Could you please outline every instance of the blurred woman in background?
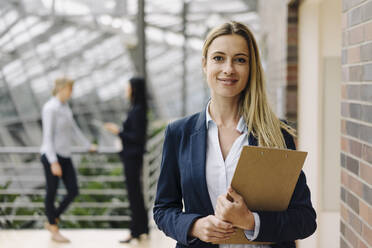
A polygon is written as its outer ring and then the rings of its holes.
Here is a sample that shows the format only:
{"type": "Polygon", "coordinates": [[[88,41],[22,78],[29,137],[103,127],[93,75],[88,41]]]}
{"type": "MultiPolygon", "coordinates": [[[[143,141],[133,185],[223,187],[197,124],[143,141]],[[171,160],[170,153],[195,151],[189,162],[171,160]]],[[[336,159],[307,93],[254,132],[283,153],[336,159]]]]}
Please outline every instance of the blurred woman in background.
{"type": "Polygon", "coordinates": [[[73,80],[66,78],[60,78],[55,80],[54,88],[52,93],[53,97],[44,104],[42,111],[42,116],[43,138],[41,149],[41,161],[43,165],[46,179],[46,189],[45,208],[48,221],[45,224],[45,228],[51,232],[51,238],[57,242],[69,242],[69,240],[60,233],[58,226],[60,216],[78,194],[78,189],[77,178],[71,158],[71,149],[72,141],[75,140],[85,146],[88,151],[96,151],[96,146],[91,144],[84,136],[74,120],[72,112],[67,102],[71,98],[74,82],[73,80]],[[60,178],[61,178],[67,190],[67,194],[56,209],[54,203],[60,178]]]}
{"type": "Polygon", "coordinates": [[[143,164],[143,156],[145,151],[147,124],[147,109],[146,88],[145,79],[138,77],[134,77],[129,80],[127,91],[127,95],[131,102],[131,106],[127,118],[123,123],[121,131],[115,123],[105,123],[104,128],[110,132],[120,137],[122,144],[122,150],[119,154],[123,163],[127,189],[131,213],[130,231],[130,235],[121,240],[120,243],[135,243],[147,239],[148,230],[148,218],[143,195],[141,181],[141,175],[143,164]]]}

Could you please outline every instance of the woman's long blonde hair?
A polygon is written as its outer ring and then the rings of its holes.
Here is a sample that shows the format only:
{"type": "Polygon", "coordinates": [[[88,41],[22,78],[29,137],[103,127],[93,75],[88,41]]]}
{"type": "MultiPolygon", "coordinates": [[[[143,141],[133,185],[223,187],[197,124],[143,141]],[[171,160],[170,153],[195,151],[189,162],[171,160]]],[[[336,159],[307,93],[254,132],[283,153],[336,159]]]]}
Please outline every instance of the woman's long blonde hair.
{"type": "Polygon", "coordinates": [[[69,85],[74,85],[74,80],[64,77],[60,77],[62,78],[57,78],[54,83],[54,86],[52,91],[52,95],[55,96],[56,96],[59,91],[65,87],[69,85]]]}
{"type": "Polygon", "coordinates": [[[259,146],[267,147],[286,148],[286,144],[281,131],[282,128],[295,137],[295,130],[279,119],[272,110],[267,100],[264,75],[260,59],[258,47],[254,37],[248,27],[241,23],[233,21],[225,23],[211,30],[208,34],[203,46],[202,55],[204,59],[207,59],[208,48],[215,38],[224,35],[231,35],[233,34],[241,36],[247,41],[249,52],[249,76],[246,88],[242,91],[239,103],[239,112],[243,117],[247,124],[248,132],[252,132],[255,137],[257,138],[259,146]]]}

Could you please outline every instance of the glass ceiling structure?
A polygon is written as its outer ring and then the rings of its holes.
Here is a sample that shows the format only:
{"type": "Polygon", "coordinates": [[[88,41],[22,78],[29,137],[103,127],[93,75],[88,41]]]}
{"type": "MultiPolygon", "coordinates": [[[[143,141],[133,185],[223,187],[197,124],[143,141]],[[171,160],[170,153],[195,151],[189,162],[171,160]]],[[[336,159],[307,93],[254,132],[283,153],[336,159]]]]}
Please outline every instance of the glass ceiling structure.
{"type": "Polygon", "coordinates": [[[151,105],[156,117],[165,119],[178,117],[200,111],[209,95],[201,70],[201,49],[204,37],[211,27],[228,20],[236,20],[246,23],[257,33],[259,26],[257,10],[257,0],[118,0],[97,1],[93,0],[0,0],[0,146],[38,146],[41,142],[41,127],[40,114],[42,106],[50,96],[53,83],[57,77],[67,76],[75,80],[73,98],[70,103],[79,125],[92,141],[96,139],[100,145],[110,145],[110,138],[99,128],[103,121],[114,121],[118,122],[124,118],[126,106],[124,99],[124,86],[130,77],[137,74],[145,74],[147,78],[151,105]]]}

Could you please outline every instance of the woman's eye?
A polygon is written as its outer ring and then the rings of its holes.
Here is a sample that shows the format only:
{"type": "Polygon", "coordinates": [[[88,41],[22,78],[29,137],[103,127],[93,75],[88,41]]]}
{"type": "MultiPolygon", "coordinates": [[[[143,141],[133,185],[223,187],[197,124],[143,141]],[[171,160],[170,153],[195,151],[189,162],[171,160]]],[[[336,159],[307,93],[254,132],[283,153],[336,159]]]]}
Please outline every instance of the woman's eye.
{"type": "Polygon", "coordinates": [[[244,58],[238,58],[235,60],[239,63],[246,63],[247,60],[244,58]]]}
{"type": "Polygon", "coordinates": [[[216,61],[222,61],[223,59],[223,57],[221,56],[214,56],[212,59],[216,61]]]}

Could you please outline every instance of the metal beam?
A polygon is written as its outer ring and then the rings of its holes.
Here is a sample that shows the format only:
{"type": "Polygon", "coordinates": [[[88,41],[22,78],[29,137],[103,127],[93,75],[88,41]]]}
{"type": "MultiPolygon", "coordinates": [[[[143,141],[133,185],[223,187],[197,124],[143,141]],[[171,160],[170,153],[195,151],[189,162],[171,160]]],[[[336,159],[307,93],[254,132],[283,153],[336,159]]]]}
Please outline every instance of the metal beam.
{"type": "MultiPolygon", "coordinates": [[[[32,41],[34,44],[38,44],[43,42],[51,36],[56,33],[60,31],[60,30],[65,27],[62,25],[51,25],[46,31],[34,37],[33,37],[32,41]]],[[[29,42],[28,42],[25,43],[20,46],[16,47],[14,50],[9,52],[8,54],[12,54],[12,57],[8,57],[8,59],[4,60],[2,60],[0,64],[0,68],[2,68],[7,64],[13,61],[18,51],[20,52],[27,51],[29,48],[29,42]]]]}
{"type": "Polygon", "coordinates": [[[186,116],[187,110],[187,59],[187,54],[188,56],[187,47],[187,17],[188,9],[189,5],[187,0],[183,0],[182,22],[182,31],[184,39],[182,47],[183,58],[182,61],[182,89],[182,111],[181,116],[186,116]]]}
{"type": "Polygon", "coordinates": [[[137,49],[137,67],[139,76],[142,76],[146,81],[147,77],[146,66],[146,41],[145,30],[146,26],[145,19],[145,0],[138,0],[138,4],[137,25],[137,36],[138,40],[137,49]]]}

